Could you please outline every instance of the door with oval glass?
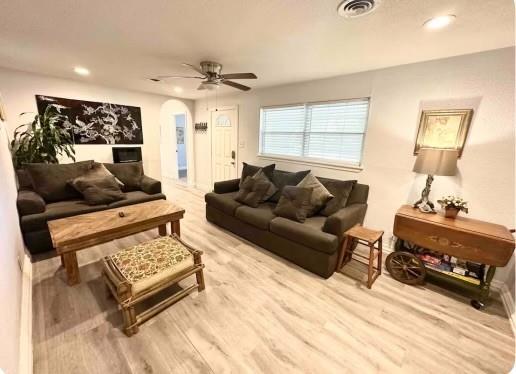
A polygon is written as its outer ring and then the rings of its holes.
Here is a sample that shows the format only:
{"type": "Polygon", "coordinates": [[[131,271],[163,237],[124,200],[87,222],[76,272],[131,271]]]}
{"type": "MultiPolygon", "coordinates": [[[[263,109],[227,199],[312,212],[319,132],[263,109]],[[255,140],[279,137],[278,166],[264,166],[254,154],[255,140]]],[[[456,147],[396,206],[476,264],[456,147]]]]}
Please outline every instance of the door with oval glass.
{"type": "Polygon", "coordinates": [[[238,122],[238,112],[237,108],[211,110],[212,156],[212,182],[237,178],[237,154],[238,122]]]}

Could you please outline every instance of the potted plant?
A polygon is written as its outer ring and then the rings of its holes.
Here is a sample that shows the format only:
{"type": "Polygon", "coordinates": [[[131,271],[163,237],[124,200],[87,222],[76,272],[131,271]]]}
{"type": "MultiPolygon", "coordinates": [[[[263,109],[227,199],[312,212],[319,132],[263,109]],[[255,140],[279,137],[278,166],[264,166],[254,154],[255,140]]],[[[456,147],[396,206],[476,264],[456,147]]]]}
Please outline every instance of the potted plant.
{"type": "Polygon", "coordinates": [[[467,202],[461,198],[449,195],[441,198],[438,202],[445,211],[444,215],[448,218],[456,218],[459,212],[463,211],[468,214],[467,202]]]}
{"type": "Polygon", "coordinates": [[[15,168],[20,169],[26,163],[59,163],[58,156],[65,154],[75,162],[75,153],[72,135],[66,127],[66,123],[69,123],[67,116],[61,114],[62,106],[51,104],[45,110],[43,115],[36,114],[32,122],[21,125],[16,128],[14,132],[14,136],[11,142],[11,152],[15,168]]]}

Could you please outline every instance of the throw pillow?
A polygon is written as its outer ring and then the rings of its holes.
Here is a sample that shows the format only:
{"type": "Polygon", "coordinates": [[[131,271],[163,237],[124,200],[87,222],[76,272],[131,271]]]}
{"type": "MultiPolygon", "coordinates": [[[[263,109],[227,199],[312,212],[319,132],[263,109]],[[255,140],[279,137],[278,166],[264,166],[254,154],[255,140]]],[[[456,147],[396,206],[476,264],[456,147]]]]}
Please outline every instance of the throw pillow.
{"type": "Polygon", "coordinates": [[[94,160],[90,160],[67,164],[56,164],[34,163],[25,164],[24,167],[30,176],[32,185],[35,191],[47,202],[54,202],[73,199],[82,197],[77,191],[68,184],[68,181],[86,173],[92,166],[94,160]]]}
{"type": "Polygon", "coordinates": [[[260,203],[263,202],[267,201],[274,193],[276,193],[277,189],[274,185],[265,174],[263,170],[264,169],[260,169],[252,178],[261,182],[268,184],[269,187],[264,195],[260,200],[260,203]]]}
{"type": "Polygon", "coordinates": [[[126,192],[133,191],[141,189],[141,179],[144,174],[142,161],[138,162],[118,163],[106,163],[104,164],[107,169],[110,172],[124,184],[123,190],[126,192]]]}
{"type": "Polygon", "coordinates": [[[311,206],[308,215],[309,217],[315,215],[326,203],[330,198],[334,197],[316,177],[310,172],[303,179],[297,186],[307,188],[312,188],[313,190],[310,201],[311,206]]]}
{"type": "Polygon", "coordinates": [[[306,188],[295,186],[285,186],[282,191],[280,199],[273,213],[279,216],[300,222],[304,222],[306,219],[311,206],[310,201],[313,190],[313,188],[306,188]]]}
{"type": "Polygon", "coordinates": [[[260,201],[268,190],[269,186],[268,184],[252,178],[250,175],[244,181],[241,186],[235,197],[235,200],[244,204],[255,208],[258,207],[260,201]]]}
{"type": "Polygon", "coordinates": [[[241,175],[240,184],[241,185],[245,180],[248,176],[252,176],[256,174],[260,169],[264,172],[268,179],[272,181],[272,178],[273,172],[275,168],[275,164],[271,164],[264,167],[261,167],[248,164],[244,162],[243,161],[243,166],[241,175]]]}
{"type": "Polygon", "coordinates": [[[88,205],[93,205],[107,204],[121,200],[126,198],[125,194],[120,190],[120,187],[114,176],[105,176],[98,178],[88,178],[90,179],[78,178],[72,182],[73,185],[83,196],[88,205]]]}
{"type": "MultiPolygon", "coordinates": [[[[91,178],[95,178],[108,177],[111,175],[115,176],[104,166],[105,165],[98,162],[94,162],[92,167],[91,168],[85,175],[91,178]]],[[[124,183],[119,179],[116,176],[115,179],[119,186],[122,188],[124,187],[124,183]]]]}
{"type": "Polygon", "coordinates": [[[278,189],[278,190],[270,199],[271,202],[278,202],[281,196],[282,189],[287,185],[294,186],[300,183],[303,178],[310,172],[310,170],[295,172],[289,172],[285,171],[275,170],[273,173],[273,177],[271,180],[278,189]]]}
{"type": "Polygon", "coordinates": [[[357,181],[355,180],[342,181],[334,180],[325,180],[321,179],[322,183],[334,197],[330,199],[320,213],[325,216],[329,216],[335,213],[346,206],[349,197],[353,188],[357,181]]]}

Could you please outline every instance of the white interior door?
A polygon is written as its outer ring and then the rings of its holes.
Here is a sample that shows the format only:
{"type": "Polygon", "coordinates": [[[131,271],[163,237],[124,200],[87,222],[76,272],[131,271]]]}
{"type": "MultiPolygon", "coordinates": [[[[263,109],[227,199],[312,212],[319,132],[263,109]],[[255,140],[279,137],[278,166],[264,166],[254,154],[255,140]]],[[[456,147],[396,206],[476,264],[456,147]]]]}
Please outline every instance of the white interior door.
{"type": "Polygon", "coordinates": [[[237,178],[237,158],[238,116],[238,112],[236,108],[230,109],[222,109],[211,111],[212,146],[212,182],[237,178]]]}

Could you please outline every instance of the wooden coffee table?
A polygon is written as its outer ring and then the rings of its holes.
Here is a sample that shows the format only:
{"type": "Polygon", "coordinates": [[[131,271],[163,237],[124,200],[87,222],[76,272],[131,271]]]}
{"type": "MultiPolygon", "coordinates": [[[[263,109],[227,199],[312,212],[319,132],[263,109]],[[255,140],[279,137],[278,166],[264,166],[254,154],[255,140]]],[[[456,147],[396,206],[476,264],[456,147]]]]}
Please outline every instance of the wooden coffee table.
{"type": "Polygon", "coordinates": [[[59,255],[67,274],[67,281],[70,286],[80,283],[80,278],[76,253],[79,250],[157,227],[161,236],[167,235],[167,224],[171,222],[171,231],[180,236],[180,222],[186,210],[164,199],[90,213],[49,221],[48,226],[54,247],[59,255]]]}

